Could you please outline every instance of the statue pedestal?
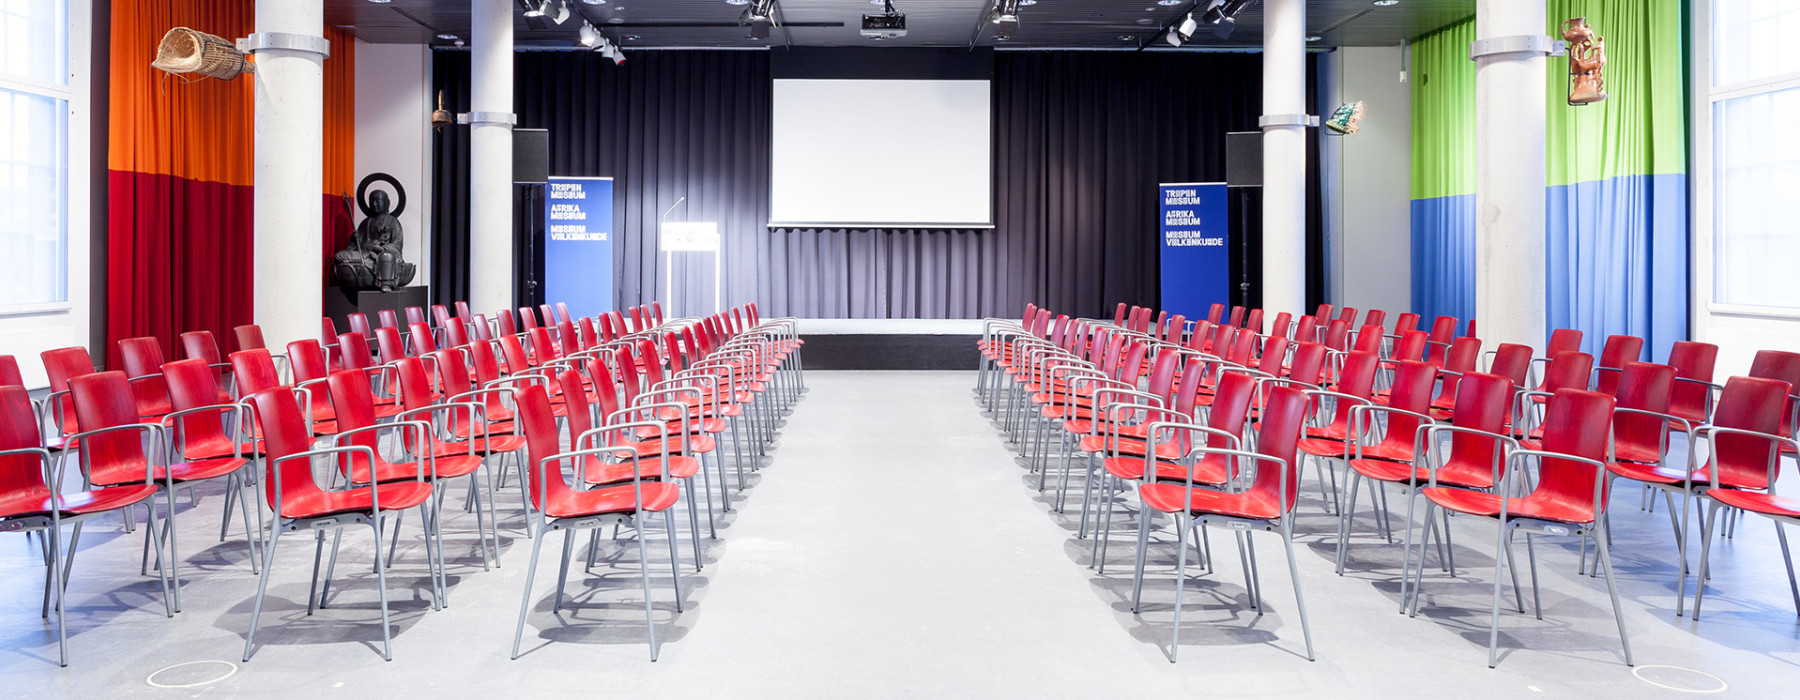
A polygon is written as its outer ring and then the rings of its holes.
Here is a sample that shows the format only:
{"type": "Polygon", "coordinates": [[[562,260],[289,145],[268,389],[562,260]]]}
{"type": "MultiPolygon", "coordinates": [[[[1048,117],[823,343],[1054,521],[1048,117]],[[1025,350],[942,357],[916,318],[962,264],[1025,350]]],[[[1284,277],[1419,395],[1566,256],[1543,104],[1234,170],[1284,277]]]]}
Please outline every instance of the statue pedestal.
{"type": "MultiPolygon", "coordinates": [[[[349,291],[333,285],[324,291],[324,314],[331,318],[340,333],[349,332],[348,314],[360,312],[366,315],[372,328],[380,326],[378,312],[385,309],[394,311],[404,332],[406,320],[404,308],[409,306],[428,307],[429,299],[428,286],[401,287],[387,293],[377,290],[349,291]]],[[[375,338],[368,338],[371,345],[375,342],[375,338]]]]}

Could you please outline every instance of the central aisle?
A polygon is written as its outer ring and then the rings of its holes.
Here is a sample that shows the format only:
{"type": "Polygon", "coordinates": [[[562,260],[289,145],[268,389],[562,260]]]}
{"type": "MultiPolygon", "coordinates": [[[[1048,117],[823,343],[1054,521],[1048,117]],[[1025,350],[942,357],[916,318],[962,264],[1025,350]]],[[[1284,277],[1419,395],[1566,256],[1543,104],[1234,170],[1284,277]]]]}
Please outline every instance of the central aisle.
{"type": "Polygon", "coordinates": [[[1091,570],[1075,563],[1067,535],[1021,483],[1023,473],[971,398],[973,372],[808,372],[809,393],[789,419],[784,440],[721,548],[722,565],[691,621],[697,633],[665,647],[662,663],[707,671],[659,679],[658,687],[681,688],[691,678],[694,688],[788,689],[812,698],[838,695],[1014,697],[1031,692],[1061,696],[1116,692],[1122,687],[1177,690],[1182,686],[1136,676],[1148,666],[1168,666],[1157,647],[1132,639],[1090,585],[1091,570]],[[1066,663],[1080,663],[1081,673],[1043,673],[1066,663]]]}

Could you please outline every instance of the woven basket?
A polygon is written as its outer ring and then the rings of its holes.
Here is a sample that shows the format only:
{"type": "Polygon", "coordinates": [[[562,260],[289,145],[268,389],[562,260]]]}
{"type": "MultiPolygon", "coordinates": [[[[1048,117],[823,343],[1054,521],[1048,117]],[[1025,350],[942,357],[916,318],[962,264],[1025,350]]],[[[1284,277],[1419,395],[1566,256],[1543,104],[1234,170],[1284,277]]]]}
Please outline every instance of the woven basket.
{"type": "Polygon", "coordinates": [[[167,32],[161,40],[156,57],[150,66],[172,74],[195,73],[224,80],[231,80],[244,73],[254,73],[254,64],[248,62],[243,54],[237,51],[233,43],[221,37],[184,27],[177,27],[167,32]]]}

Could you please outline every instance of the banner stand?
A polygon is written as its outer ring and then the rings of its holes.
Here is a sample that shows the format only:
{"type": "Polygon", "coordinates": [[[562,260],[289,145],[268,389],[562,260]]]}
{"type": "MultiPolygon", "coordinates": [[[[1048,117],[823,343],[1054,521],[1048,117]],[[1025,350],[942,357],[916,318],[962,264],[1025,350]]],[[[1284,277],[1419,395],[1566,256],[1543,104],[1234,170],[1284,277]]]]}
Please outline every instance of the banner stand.
{"type": "Polygon", "coordinates": [[[1228,191],[1225,182],[1208,183],[1169,183],[1159,185],[1161,272],[1161,308],[1171,315],[1181,314],[1191,321],[1205,319],[1212,304],[1231,305],[1228,191]]]}

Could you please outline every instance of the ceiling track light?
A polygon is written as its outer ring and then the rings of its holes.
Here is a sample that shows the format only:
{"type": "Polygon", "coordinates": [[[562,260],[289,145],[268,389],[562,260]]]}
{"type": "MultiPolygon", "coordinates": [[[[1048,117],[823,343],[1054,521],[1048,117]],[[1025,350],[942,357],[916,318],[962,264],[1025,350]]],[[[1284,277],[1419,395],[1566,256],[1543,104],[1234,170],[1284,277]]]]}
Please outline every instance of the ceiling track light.
{"type": "Polygon", "coordinates": [[[985,22],[995,25],[995,35],[997,40],[1010,40],[1016,32],[1020,24],[1018,9],[1021,4],[1020,0],[995,0],[994,4],[990,11],[985,17],[985,22]]]}

